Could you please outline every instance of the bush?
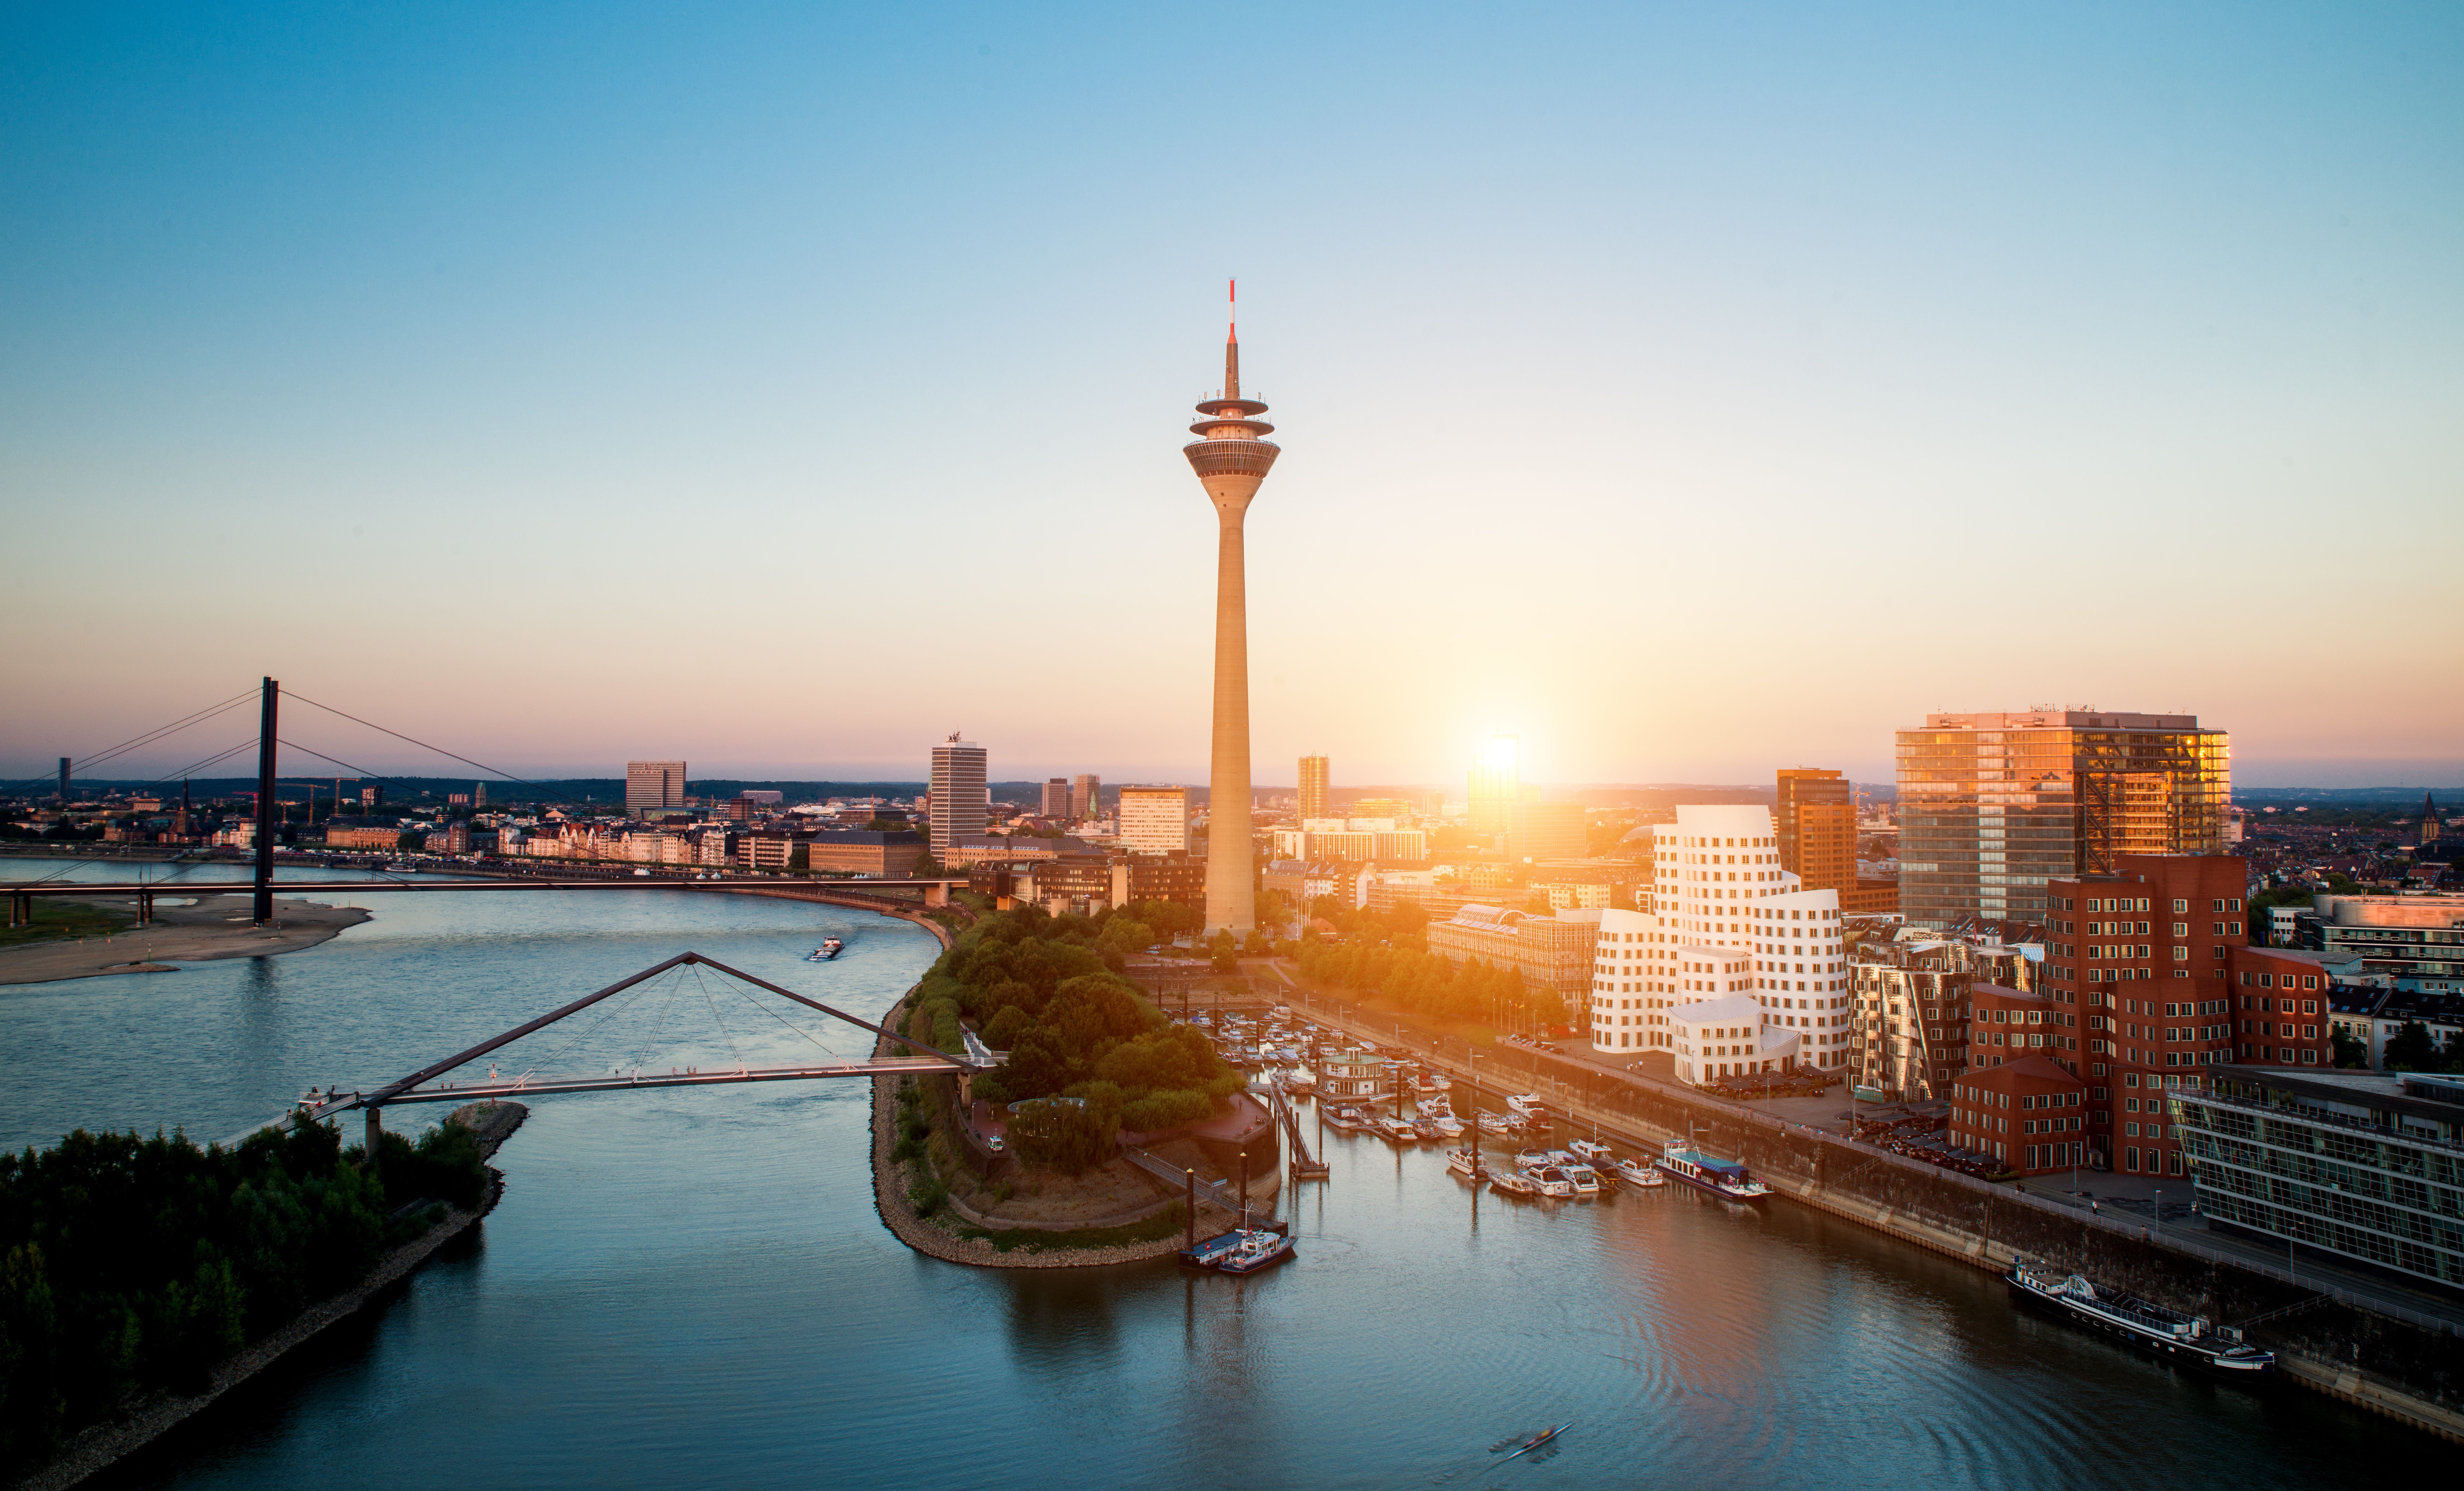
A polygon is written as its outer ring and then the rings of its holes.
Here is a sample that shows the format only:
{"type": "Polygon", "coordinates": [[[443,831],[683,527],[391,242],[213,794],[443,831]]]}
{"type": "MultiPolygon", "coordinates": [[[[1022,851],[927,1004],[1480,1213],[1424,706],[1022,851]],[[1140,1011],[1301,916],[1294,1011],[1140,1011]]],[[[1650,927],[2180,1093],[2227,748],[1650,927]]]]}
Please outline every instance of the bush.
{"type": "Polygon", "coordinates": [[[911,1183],[908,1192],[909,1199],[918,1217],[930,1217],[938,1211],[949,1195],[947,1187],[936,1177],[928,1174],[920,1176],[911,1183]]]}

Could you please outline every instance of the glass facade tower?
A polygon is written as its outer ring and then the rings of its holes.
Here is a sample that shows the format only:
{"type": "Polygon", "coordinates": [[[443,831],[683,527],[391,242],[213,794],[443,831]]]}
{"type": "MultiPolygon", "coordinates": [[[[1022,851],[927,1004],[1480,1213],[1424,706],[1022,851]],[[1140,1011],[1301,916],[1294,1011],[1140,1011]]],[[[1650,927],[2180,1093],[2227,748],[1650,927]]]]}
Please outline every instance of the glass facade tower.
{"type": "Polygon", "coordinates": [[[2194,716],[2048,710],[2017,713],[1931,713],[1923,727],[1897,733],[1902,910],[1912,925],[1940,929],[1965,917],[2037,922],[2044,914],[2046,883],[2082,873],[2108,873],[2124,854],[2222,854],[2230,791],[2230,743],[2225,731],[2202,729],[2194,716]]]}

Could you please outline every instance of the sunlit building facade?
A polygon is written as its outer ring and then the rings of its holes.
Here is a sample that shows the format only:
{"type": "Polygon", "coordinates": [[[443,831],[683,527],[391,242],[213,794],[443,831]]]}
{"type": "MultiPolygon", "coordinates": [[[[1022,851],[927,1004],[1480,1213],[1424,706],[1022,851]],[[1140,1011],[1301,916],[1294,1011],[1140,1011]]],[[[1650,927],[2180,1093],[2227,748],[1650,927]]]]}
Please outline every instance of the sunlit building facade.
{"type": "Polygon", "coordinates": [[[2212,854],[2224,851],[2230,789],[2228,733],[2201,728],[2195,716],[2048,710],[2019,713],[1930,713],[1922,728],[1898,732],[1900,909],[1912,925],[1944,929],[1962,917],[2039,922],[2044,917],[2047,882],[2079,874],[2110,872],[2125,855],[2212,854]]]}
{"type": "Polygon", "coordinates": [[[1468,826],[1473,835],[1504,835],[1509,830],[1511,810],[1522,795],[1519,775],[1519,738],[1502,734],[1491,738],[1475,760],[1468,776],[1468,826]]]}
{"type": "MultiPolygon", "coordinates": [[[[1595,1051],[1675,1050],[1677,1032],[1671,1014],[1682,1006],[1734,996],[1751,998],[1765,1025],[1799,1037],[1795,1046],[1772,1046],[1771,1071],[1797,1065],[1837,1068],[1847,1063],[1850,1016],[1838,891],[1808,889],[1779,864],[1777,833],[1770,809],[1757,805],[1680,805],[1675,823],[1655,825],[1653,888],[1645,910],[1604,910],[1594,962],[1589,1026],[1595,1051]]],[[[1721,1075],[1737,1075],[1733,1053],[1721,1075]]]]}
{"type": "Polygon", "coordinates": [[[1323,819],[1330,817],[1331,786],[1331,766],[1329,756],[1301,756],[1298,766],[1297,818],[1301,820],[1323,819]]]}

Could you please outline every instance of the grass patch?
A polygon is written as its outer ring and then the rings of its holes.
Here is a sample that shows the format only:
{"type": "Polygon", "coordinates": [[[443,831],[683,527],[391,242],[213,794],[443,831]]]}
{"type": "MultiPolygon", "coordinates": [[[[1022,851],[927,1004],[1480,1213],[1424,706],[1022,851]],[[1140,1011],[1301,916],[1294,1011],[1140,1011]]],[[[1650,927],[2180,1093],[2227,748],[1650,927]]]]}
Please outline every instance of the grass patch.
{"type": "Polygon", "coordinates": [[[13,928],[0,928],[0,948],[36,942],[113,935],[134,923],[133,915],[81,904],[65,903],[55,898],[34,897],[32,925],[13,928]]]}
{"type": "Polygon", "coordinates": [[[1057,1232],[1025,1228],[991,1230],[972,1227],[958,1229],[957,1235],[963,1239],[989,1240],[998,1252],[1025,1251],[1030,1252],[1117,1247],[1160,1240],[1179,1233],[1184,1225],[1184,1204],[1174,1200],[1165,1212],[1148,1220],[1119,1226],[1057,1232]]]}

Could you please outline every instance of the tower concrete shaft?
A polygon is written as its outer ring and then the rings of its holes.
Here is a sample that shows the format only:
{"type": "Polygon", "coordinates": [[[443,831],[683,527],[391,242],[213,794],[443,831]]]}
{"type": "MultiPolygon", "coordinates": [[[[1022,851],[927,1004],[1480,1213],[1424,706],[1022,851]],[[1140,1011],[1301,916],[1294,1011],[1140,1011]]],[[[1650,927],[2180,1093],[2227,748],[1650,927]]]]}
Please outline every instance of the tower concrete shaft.
{"type": "Polygon", "coordinates": [[[1197,405],[1201,419],[1189,428],[1201,438],[1183,449],[1215,508],[1219,524],[1218,591],[1206,891],[1207,930],[1250,931],[1255,925],[1246,651],[1244,520],[1246,509],[1281,450],[1263,437],[1274,428],[1255,418],[1268,406],[1241,397],[1236,326],[1227,331],[1222,396],[1197,405]]]}

